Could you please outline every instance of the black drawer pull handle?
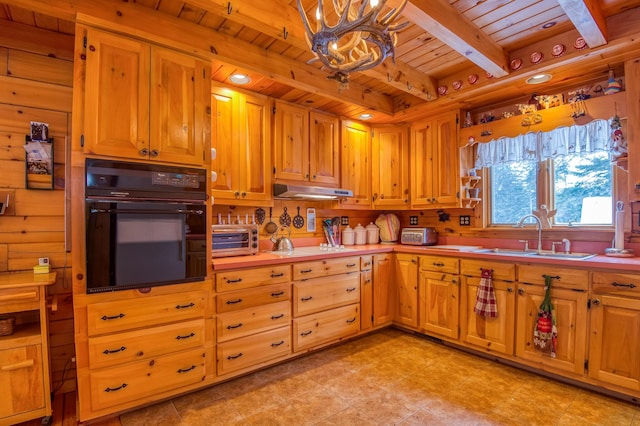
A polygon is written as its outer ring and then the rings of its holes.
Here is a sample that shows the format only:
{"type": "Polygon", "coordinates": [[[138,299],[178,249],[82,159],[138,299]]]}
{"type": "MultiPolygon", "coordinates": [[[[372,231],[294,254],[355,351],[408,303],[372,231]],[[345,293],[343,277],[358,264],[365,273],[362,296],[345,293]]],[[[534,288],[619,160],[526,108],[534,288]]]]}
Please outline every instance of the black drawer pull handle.
{"type": "Polygon", "coordinates": [[[227,283],[237,283],[242,282],[242,278],[237,278],[239,279],[226,279],[227,283]]]}
{"type": "Polygon", "coordinates": [[[277,292],[272,292],[271,295],[273,297],[278,297],[284,295],[285,293],[284,291],[281,291],[277,292]]]}
{"type": "Polygon", "coordinates": [[[301,301],[306,302],[304,301],[309,301],[309,300],[313,299],[313,296],[308,296],[306,297],[301,297],[301,301]]]}
{"type": "Polygon", "coordinates": [[[128,386],[127,383],[123,383],[121,386],[114,388],[107,387],[104,391],[107,392],[117,391],[126,388],[128,386]]]}
{"type": "Polygon", "coordinates": [[[346,291],[348,292],[352,292],[356,290],[356,287],[350,287],[352,288],[347,288],[346,291]]]}
{"type": "Polygon", "coordinates": [[[239,299],[229,300],[225,303],[229,305],[234,304],[240,303],[244,300],[240,298],[239,299]]]}
{"type": "Polygon", "coordinates": [[[179,369],[178,368],[177,373],[185,373],[192,370],[196,368],[195,364],[194,366],[193,364],[192,366],[186,369],[179,369]]]}
{"type": "Polygon", "coordinates": [[[630,289],[636,288],[636,285],[632,283],[628,284],[619,283],[615,282],[614,281],[611,285],[615,287],[623,287],[632,288],[630,289]]]}
{"type": "Polygon", "coordinates": [[[122,313],[118,314],[120,315],[112,316],[104,316],[100,318],[105,321],[110,320],[122,318],[126,315],[122,313]]]}
{"type": "Polygon", "coordinates": [[[284,340],[279,341],[281,342],[275,342],[271,344],[272,347],[276,347],[280,346],[285,343],[284,340]]]}
{"type": "Polygon", "coordinates": [[[351,324],[356,321],[356,320],[355,316],[354,318],[350,320],[346,320],[346,323],[351,324]]]}
{"type": "Polygon", "coordinates": [[[190,334],[184,336],[178,335],[176,338],[177,340],[186,339],[196,336],[195,335],[192,331],[190,334]]]}
{"type": "Polygon", "coordinates": [[[312,269],[303,269],[305,270],[300,270],[300,273],[304,273],[302,274],[312,272],[312,269]]]}
{"type": "Polygon", "coordinates": [[[445,265],[444,263],[438,262],[433,262],[433,266],[442,267],[446,266],[445,265]]]}
{"type": "Polygon", "coordinates": [[[275,278],[284,276],[284,273],[272,273],[271,276],[271,278],[275,278]]]}
{"type": "Polygon", "coordinates": [[[309,331],[304,331],[299,334],[302,336],[307,336],[313,333],[312,332],[311,330],[307,330],[309,331]]]}
{"type": "Polygon", "coordinates": [[[354,267],[357,265],[354,263],[350,263],[352,264],[348,264],[345,266],[350,268],[352,267],[354,267]]]}
{"type": "Polygon", "coordinates": [[[125,350],[126,350],[126,348],[125,346],[121,346],[120,348],[113,350],[105,349],[103,352],[103,354],[107,355],[110,354],[121,352],[125,350]]]}
{"type": "Polygon", "coordinates": [[[284,317],[285,316],[282,312],[282,314],[276,315],[271,316],[271,319],[274,320],[279,319],[284,317]]]}
{"type": "Polygon", "coordinates": [[[228,325],[227,328],[229,330],[239,328],[243,326],[243,323],[236,323],[238,324],[228,325]]]}
{"type": "Polygon", "coordinates": [[[176,305],[175,309],[185,309],[190,308],[195,306],[196,305],[192,302],[187,305],[176,305]]]}
{"type": "Polygon", "coordinates": [[[237,359],[243,356],[243,354],[241,351],[240,353],[234,355],[230,355],[226,358],[229,360],[232,360],[237,359]]]}

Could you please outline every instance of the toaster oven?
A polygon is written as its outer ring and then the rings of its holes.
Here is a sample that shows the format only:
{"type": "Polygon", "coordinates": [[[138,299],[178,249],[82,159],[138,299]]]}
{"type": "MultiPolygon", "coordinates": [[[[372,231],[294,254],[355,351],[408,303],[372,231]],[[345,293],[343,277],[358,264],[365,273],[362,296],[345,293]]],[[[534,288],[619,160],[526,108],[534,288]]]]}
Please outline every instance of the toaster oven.
{"type": "Polygon", "coordinates": [[[413,228],[404,228],[401,230],[400,241],[401,244],[412,245],[437,245],[437,231],[433,228],[415,227],[413,228]]]}
{"type": "Polygon", "coordinates": [[[212,258],[234,256],[253,255],[257,253],[259,249],[258,229],[257,225],[247,224],[231,224],[227,225],[212,225],[212,258]]]}

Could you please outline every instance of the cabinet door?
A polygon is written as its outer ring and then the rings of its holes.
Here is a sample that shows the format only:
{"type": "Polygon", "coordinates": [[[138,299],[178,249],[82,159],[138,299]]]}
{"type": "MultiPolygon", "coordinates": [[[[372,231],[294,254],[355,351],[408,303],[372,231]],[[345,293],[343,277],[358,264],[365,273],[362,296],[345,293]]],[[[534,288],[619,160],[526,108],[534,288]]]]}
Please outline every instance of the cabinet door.
{"type": "Polygon", "coordinates": [[[214,199],[235,199],[234,191],[238,191],[240,185],[237,171],[240,158],[240,150],[236,140],[237,134],[236,130],[240,117],[238,117],[240,98],[237,93],[225,88],[213,87],[211,101],[212,111],[212,138],[211,143],[216,152],[211,164],[211,169],[218,176],[211,186],[214,199]]]}
{"type": "Polygon", "coordinates": [[[476,314],[474,310],[480,277],[462,277],[460,318],[461,340],[465,342],[479,347],[489,352],[497,352],[512,355],[514,347],[515,325],[515,284],[511,282],[492,280],[497,306],[497,317],[487,317],[476,314]]]}
{"type": "Polygon", "coordinates": [[[412,327],[418,327],[418,255],[412,255],[399,253],[395,255],[396,260],[395,265],[396,293],[396,302],[395,322],[412,327]]]}
{"type": "Polygon", "coordinates": [[[373,325],[378,326],[392,323],[394,313],[393,308],[395,299],[394,294],[391,290],[392,254],[373,255],[373,325]]]}
{"type": "Polygon", "coordinates": [[[138,41],[96,30],[88,29],[87,34],[85,96],[84,127],[84,152],[88,154],[135,158],[148,158],[149,146],[149,79],[150,49],[148,45],[138,41]]]}
{"type": "Polygon", "coordinates": [[[309,181],[337,187],[340,183],[340,167],[339,156],[340,152],[339,123],[337,117],[311,111],[310,116],[309,166],[310,177],[309,181]]]}
{"type": "Polygon", "coordinates": [[[0,351],[0,389],[2,389],[2,397],[0,397],[0,419],[11,416],[31,411],[45,407],[44,382],[41,345],[29,345],[0,351]]]}
{"type": "Polygon", "coordinates": [[[636,391],[640,391],[640,335],[638,331],[640,327],[640,300],[628,298],[602,295],[594,295],[591,304],[591,320],[589,348],[589,377],[611,384],[636,391]]]}
{"type": "Polygon", "coordinates": [[[352,208],[357,207],[366,208],[370,208],[371,204],[371,147],[370,128],[360,123],[349,121],[342,121],[341,142],[341,186],[345,188],[353,191],[353,197],[342,200],[343,205],[352,208]]]}
{"type": "Polygon", "coordinates": [[[199,165],[204,164],[204,148],[210,138],[210,65],[194,57],[167,49],[153,47],[151,51],[150,136],[150,158],[166,162],[199,165]]]}
{"type": "Polygon", "coordinates": [[[275,109],[274,132],[274,154],[275,178],[298,181],[309,181],[309,114],[308,109],[291,104],[277,101],[275,109]]]}
{"type": "Polygon", "coordinates": [[[372,199],[374,208],[406,208],[409,204],[409,175],[408,171],[409,151],[409,142],[407,129],[403,127],[386,127],[373,129],[372,152],[372,199]]]}
{"type": "Polygon", "coordinates": [[[272,197],[271,178],[271,151],[270,128],[270,104],[268,98],[258,96],[244,95],[244,113],[239,115],[243,118],[238,122],[242,126],[238,134],[243,135],[245,139],[241,146],[241,162],[235,165],[235,169],[240,178],[240,199],[251,201],[271,201],[272,197]]]}
{"type": "Polygon", "coordinates": [[[420,271],[419,280],[419,298],[420,328],[429,334],[433,333],[454,339],[458,339],[459,283],[460,279],[458,275],[443,274],[439,272],[425,271],[420,271]]]}
{"type": "Polygon", "coordinates": [[[360,285],[361,300],[360,298],[361,311],[360,330],[368,330],[372,328],[373,324],[373,275],[371,269],[361,271],[360,277],[361,278],[360,285]]]}
{"type": "Polygon", "coordinates": [[[516,334],[516,356],[530,362],[537,368],[552,367],[550,368],[583,375],[586,349],[587,298],[587,293],[563,289],[552,289],[551,298],[555,308],[557,333],[557,352],[555,358],[535,350],[533,342],[533,334],[537,315],[545,293],[543,286],[527,285],[518,283],[516,334]]]}

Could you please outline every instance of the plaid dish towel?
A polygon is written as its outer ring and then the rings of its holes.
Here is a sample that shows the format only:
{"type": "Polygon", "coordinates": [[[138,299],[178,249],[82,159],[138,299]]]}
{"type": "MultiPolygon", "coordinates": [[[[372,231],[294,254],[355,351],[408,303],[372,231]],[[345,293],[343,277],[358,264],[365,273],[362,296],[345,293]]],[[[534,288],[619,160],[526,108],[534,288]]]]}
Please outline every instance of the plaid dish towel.
{"type": "Polygon", "coordinates": [[[477,290],[476,299],[476,303],[474,308],[474,312],[479,315],[487,317],[497,317],[498,313],[497,310],[497,306],[494,289],[492,283],[492,269],[482,269],[481,274],[481,279],[477,290]]]}

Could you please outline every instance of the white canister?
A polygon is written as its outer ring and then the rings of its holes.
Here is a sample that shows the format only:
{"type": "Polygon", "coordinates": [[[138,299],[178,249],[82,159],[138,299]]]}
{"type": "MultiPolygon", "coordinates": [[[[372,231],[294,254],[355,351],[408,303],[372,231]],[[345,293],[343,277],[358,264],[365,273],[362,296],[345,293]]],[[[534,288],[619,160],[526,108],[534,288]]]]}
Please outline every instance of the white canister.
{"type": "Polygon", "coordinates": [[[358,245],[363,245],[367,243],[367,232],[365,228],[360,224],[359,224],[354,228],[355,238],[355,244],[358,245]]]}
{"type": "Polygon", "coordinates": [[[378,244],[379,242],[379,230],[378,226],[371,222],[365,229],[366,229],[367,235],[367,244],[378,244]]]}
{"type": "Polygon", "coordinates": [[[347,226],[342,232],[342,244],[345,245],[354,245],[355,241],[355,236],[354,231],[351,227],[347,226]]]}

